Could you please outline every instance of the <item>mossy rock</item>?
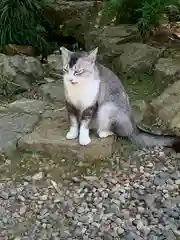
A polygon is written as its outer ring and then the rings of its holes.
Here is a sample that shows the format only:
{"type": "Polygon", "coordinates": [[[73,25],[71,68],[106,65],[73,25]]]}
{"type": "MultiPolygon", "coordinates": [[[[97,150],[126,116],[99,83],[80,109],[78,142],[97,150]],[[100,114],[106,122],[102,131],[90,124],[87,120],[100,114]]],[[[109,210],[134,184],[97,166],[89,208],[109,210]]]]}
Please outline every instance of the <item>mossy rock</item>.
{"type": "Polygon", "coordinates": [[[180,81],[178,81],[166,88],[164,92],[150,103],[146,107],[143,113],[143,115],[140,122],[138,123],[140,127],[144,128],[144,129],[153,133],[160,134],[169,135],[167,134],[180,136],[180,81]]]}

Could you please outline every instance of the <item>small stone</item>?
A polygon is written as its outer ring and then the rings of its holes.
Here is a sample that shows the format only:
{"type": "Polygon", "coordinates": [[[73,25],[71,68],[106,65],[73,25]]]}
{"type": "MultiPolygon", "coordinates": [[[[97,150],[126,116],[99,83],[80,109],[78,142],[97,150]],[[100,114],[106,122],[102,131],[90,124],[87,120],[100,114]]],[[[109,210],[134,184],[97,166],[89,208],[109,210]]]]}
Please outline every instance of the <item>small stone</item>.
{"type": "Polygon", "coordinates": [[[33,180],[41,180],[43,177],[43,173],[41,172],[34,174],[32,177],[33,180]]]}
{"type": "Polygon", "coordinates": [[[20,212],[19,210],[20,215],[21,215],[25,214],[26,210],[26,206],[25,205],[21,207],[20,208],[20,212]]]}
{"type": "Polygon", "coordinates": [[[97,176],[84,176],[84,179],[88,181],[98,181],[98,180],[97,176]]]}
{"type": "Polygon", "coordinates": [[[17,198],[19,201],[24,202],[25,200],[25,199],[22,195],[18,195],[17,198]]]}
{"type": "Polygon", "coordinates": [[[117,232],[120,236],[121,235],[124,233],[124,229],[120,227],[117,228],[117,232]]]}
{"type": "Polygon", "coordinates": [[[178,185],[180,185],[180,179],[176,179],[178,180],[175,180],[175,184],[178,185]]]}
{"type": "Polygon", "coordinates": [[[69,218],[71,218],[75,215],[71,212],[69,210],[66,214],[66,216],[69,218]]]}
{"type": "Polygon", "coordinates": [[[42,225],[42,228],[44,228],[44,230],[47,226],[46,222],[45,224],[44,222],[42,225]]]}
{"type": "Polygon", "coordinates": [[[140,166],[139,171],[140,169],[140,173],[144,173],[144,167],[142,166],[140,166]]]}
{"type": "Polygon", "coordinates": [[[63,230],[65,231],[61,231],[60,234],[61,238],[64,238],[62,239],[69,237],[70,236],[70,232],[67,230],[63,230]]]}
{"type": "Polygon", "coordinates": [[[144,214],[145,210],[144,208],[140,206],[139,208],[138,206],[138,212],[142,214],[143,212],[144,214]]]}
{"type": "Polygon", "coordinates": [[[8,193],[4,191],[0,191],[0,198],[4,198],[2,199],[7,200],[9,198],[9,194],[8,193]]]}
{"type": "Polygon", "coordinates": [[[77,210],[77,212],[80,214],[85,212],[83,211],[85,211],[83,207],[79,207],[77,210]]]}
{"type": "Polygon", "coordinates": [[[46,201],[48,199],[48,195],[43,195],[39,197],[40,201],[46,201]]]}
{"type": "Polygon", "coordinates": [[[104,233],[103,238],[103,240],[112,240],[113,238],[110,234],[106,233],[104,233]]]}
{"type": "Polygon", "coordinates": [[[153,167],[153,163],[151,162],[147,164],[146,167],[151,168],[153,167]]]}

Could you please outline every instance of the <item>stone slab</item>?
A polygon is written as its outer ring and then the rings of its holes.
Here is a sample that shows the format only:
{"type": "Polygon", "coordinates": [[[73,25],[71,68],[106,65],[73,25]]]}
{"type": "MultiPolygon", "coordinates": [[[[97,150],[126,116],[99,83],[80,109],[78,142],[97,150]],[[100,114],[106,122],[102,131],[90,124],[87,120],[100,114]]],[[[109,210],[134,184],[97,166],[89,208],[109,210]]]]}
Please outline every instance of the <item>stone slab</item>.
{"type": "Polygon", "coordinates": [[[24,112],[34,114],[39,114],[43,113],[45,108],[46,104],[44,101],[31,99],[26,98],[22,98],[22,99],[17,100],[9,104],[8,103],[7,110],[10,111],[10,110],[19,111],[17,110],[24,112]]]}
{"type": "Polygon", "coordinates": [[[28,151],[39,152],[55,157],[60,156],[65,158],[69,160],[74,159],[91,159],[106,158],[112,156],[112,151],[114,138],[110,137],[105,139],[100,139],[94,135],[91,135],[93,141],[87,146],[80,146],[77,140],[66,140],[65,136],[68,129],[68,123],[66,113],[63,109],[62,114],[58,119],[44,119],[40,124],[35,130],[35,131],[22,137],[18,143],[18,149],[21,151],[28,151]]]}

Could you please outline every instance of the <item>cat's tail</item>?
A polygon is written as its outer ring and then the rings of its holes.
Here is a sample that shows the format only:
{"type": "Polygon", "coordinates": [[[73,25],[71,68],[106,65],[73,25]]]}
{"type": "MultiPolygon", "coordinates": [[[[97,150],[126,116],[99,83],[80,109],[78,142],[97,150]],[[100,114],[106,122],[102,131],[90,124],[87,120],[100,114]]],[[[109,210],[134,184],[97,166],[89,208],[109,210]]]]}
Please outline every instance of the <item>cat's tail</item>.
{"type": "Polygon", "coordinates": [[[173,136],[167,135],[168,136],[159,135],[148,133],[137,127],[136,129],[131,136],[129,136],[130,141],[135,144],[139,147],[142,148],[149,148],[157,146],[159,146],[171,148],[176,152],[180,152],[180,137],[173,136]]]}

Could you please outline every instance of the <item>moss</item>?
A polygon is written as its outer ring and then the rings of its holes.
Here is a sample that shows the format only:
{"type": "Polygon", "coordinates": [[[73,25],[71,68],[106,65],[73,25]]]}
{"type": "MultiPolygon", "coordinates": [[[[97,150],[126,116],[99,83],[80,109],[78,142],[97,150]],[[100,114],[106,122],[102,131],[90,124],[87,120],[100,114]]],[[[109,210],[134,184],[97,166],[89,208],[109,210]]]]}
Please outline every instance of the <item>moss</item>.
{"type": "Polygon", "coordinates": [[[125,75],[122,81],[129,96],[132,101],[137,100],[145,100],[146,102],[150,102],[153,98],[157,97],[160,93],[162,93],[165,87],[164,87],[158,82],[156,82],[153,76],[154,75],[142,74],[134,74],[134,75],[130,77],[126,76],[125,75]]]}

